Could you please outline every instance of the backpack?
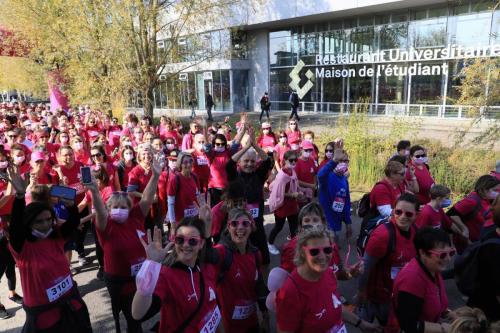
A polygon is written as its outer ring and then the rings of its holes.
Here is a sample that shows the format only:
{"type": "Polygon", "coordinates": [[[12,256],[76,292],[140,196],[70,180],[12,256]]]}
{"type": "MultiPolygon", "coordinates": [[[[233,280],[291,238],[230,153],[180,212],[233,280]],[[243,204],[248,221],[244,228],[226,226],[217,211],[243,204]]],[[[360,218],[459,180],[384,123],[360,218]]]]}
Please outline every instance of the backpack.
{"type": "Polygon", "coordinates": [[[482,242],[479,241],[472,244],[466,248],[465,252],[457,257],[454,262],[454,270],[456,285],[461,293],[469,297],[475,295],[479,287],[479,258],[482,246],[490,244],[496,244],[500,246],[500,238],[493,238],[482,242]]]}
{"type": "MultiPolygon", "coordinates": [[[[370,196],[371,192],[368,193],[364,194],[359,202],[357,210],[357,215],[362,218],[367,217],[371,210],[370,196]]],[[[384,186],[389,187],[390,186],[386,183],[381,181],[382,182],[377,182],[374,187],[379,184],[383,184],[384,186]]]]}
{"type": "Polygon", "coordinates": [[[395,229],[393,224],[389,222],[389,216],[384,218],[380,219],[374,223],[368,223],[360,229],[360,232],[357,241],[357,250],[360,256],[363,256],[368,242],[371,235],[378,226],[383,225],[387,230],[389,234],[389,242],[386,255],[394,251],[396,242],[395,235],[395,229]]]}
{"type": "MultiPolygon", "coordinates": [[[[478,195],[474,194],[466,197],[466,198],[469,197],[473,198],[476,203],[473,210],[467,214],[460,217],[465,221],[462,222],[465,222],[475,217],[481,208],[481,199],[478,195]]],[[[453,210],[450,209],[445,213],[449,216],[451,216],[453,211],[453,210]]]]}
{"type": "MultiPolygon", "coordinates": [[[[217,279],[217,285],[221,284],[223,282],[225,275],[226,272],[229,271],[233,261],[233,252],[228,246],[224,245],[225,251],[225,255],[223,259],[222,265],[217,279]]],[[[259,257],[258,254],[258,249],[254,248],[250,250],[253,254],[255,258],[255,262],[257,271],[259,271],[260,263],[259,257]]]]}

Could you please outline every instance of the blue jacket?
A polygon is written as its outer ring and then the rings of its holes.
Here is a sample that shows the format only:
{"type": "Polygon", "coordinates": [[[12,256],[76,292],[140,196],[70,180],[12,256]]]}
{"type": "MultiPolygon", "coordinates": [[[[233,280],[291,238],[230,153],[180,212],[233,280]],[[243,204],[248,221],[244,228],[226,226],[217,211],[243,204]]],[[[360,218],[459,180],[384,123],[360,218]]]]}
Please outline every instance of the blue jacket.
{"type": "Polygon", "coordinates": [[[335,224],[338,225],[343,221],[347,224],[351,224],[351,204],[349,186],[347,177],[338,175],[333,171],[338,164],[332,160],[331,160],[319,170],[318,174],[319,192],[319,201],[324,210],[327,221],[329,225],[335,224]]]}

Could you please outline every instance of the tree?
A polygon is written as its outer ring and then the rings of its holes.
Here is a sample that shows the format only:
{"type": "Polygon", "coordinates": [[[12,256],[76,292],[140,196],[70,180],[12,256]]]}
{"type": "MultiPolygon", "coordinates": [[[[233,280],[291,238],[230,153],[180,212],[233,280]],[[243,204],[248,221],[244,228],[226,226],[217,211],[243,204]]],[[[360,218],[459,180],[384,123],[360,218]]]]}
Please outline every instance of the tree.
{"type": "Polygon", "coordinates": [[[222,56],[230,47],[208,50],[204,47],[206,42],[199,33],[200,31],[225,28],[230,23],[230,19],[245,7],[246,2],[242,0],[0,0],[0,5],[5,11],[4,20],[0,23],[27,37],[33,46],[29,55],[30,59],[40,64],[47,71],[60,70],[65,77],[67,84],[66,92],[73,103],[92,102],[106,108],[113,106],[113,101],[122,100],[132,92],[138,91],[142,96],[145,114],[153,116],[153,92],[160,82],[160,74],[167,70],[171,76],[177,76],[178,72],[213,58],[222,56]],[[171,65],[184,61],[188,54],[191,58],[181,66],[171,65]],[[164,40],[163,47],[158,46],[157,40],[164,40]],[[187,47],[179,46],[181,39],[187,47]]]}

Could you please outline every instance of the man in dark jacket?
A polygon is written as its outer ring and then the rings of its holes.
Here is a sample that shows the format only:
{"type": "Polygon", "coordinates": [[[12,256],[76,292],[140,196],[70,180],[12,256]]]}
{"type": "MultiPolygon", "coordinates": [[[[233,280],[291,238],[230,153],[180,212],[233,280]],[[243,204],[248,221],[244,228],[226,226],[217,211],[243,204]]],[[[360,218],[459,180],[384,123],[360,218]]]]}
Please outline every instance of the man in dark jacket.
{"type": "Polygon", "coordinates": [[[263,96],[260,101],[261,109],[261,113],[259,119],[259,120],[262,124],[262,117],[265,111],[266,113],[268,123],[269,121],[269,113],[271,102],[270,104],[268,92],[265,92],[263,96]]]}
{"type": "Polygon", "coordinates": [[[212,114],[211,112],[214,105],[213,98],[211,94],[207,91],[206,94],[206,102],[205,102],[207,114],[208,114],[208,119],[209,121],[213,121],[212,114]]]}
{"type": "Polygon", "coordinates": [[[296,91],[294,89],[290,95],[289,100],[291,107],[291,114],[289,118],[289,119],[293,119],[295,117],[296,120],[300,121],[300,117],[299,117],[297,112],[299,105],[299,97],[296,91]]]}

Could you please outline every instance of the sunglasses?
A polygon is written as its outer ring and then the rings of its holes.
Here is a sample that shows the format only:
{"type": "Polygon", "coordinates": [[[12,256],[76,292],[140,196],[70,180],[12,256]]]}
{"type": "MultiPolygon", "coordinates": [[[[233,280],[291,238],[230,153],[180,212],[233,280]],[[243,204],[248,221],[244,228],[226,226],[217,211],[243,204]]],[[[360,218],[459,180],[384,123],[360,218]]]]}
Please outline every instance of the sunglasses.
{"type": "Polygon", "coordinates": [[[421,155],[414,155],[415,158],[420,158],[428,156],[425,154],[419,154],[421,155]]]}
{"type": "Polygon", "coordinates": [[[95,154],[91,155],[92,158],[102,157],[102,154],[100,153],[95,154]]]}
{"type": "Polygon", "coordinates": [[[304,149],[305,152],[312,152],[312,149],[304,149]]]}
{"type": "Polygon", "coordinates": [[[189,246],[196,246],[200,243],[201,239],[200,237],[192,237],[180,236],[176,236],[174,240],[176,245],[183,245],[186,241],[189,246]]]}
{"type": "Polygon", "coordinates": [[[288,159],[288,162],[292,164],[297,163],[297,159],[288,159]]]}
{"type": "Polygon", "coordinates": [[[332,246],[322,247],[316,247],[304,246],[304,247],[309,253],[312,257],[319,255],[321,251],[322,252],[326,255],[330,255],[333,251],[333,247],[332,246]]]}
{"type": "Polygon", "coordinates": [[[339,162],[348,163],[349,163],[349,159],[344,159],[346,160],[339,160],[339,162]]]}
{"type": "Polygon", "coordinates": [[[215,145],[217,147],[223,147],[224,145],[224,143],[220,143],[216,142],[215,145]]]}
{"type": "Polygon", "coordinates": [[[406,218],[411,218],[415,216],[415,214],[414,212],[404,211],[400,209],[398,209],[394,210],[394,216],[400,216],[404,214],[406,218]]]}
{"type": "Polygon", "coordinates": [[[251,224],[251,222],[247,220],[242,221],[232,220],[234,221],[230,221],[229,224],[231,227],[235,228],[239,226],[242,226],[246,228],[250,226],[251,224]]]}
{"type": "Polygon", "coordinates": [[[296,123],[289,123],[289,125],[296,125],[296,123]]]}
{"type": "Polygon", "coordinates": [[[280,136],[280,138],[288,138],[285,136],[280,136]]]}
{"type": "Polygon", "coordinates": [[[7,135],[7,137],[11,138],[15,138],[18,136],[16,135],[7,135]]]}
{"type": "Polygon", "coordinates": [[[456,250],[454,249],[452,249],[448,251],[442,250],[441,251],[435,250],[428,250],[428,252],[443,260],[444,259],[447,257],[452,257],[456,254],[456,250]]]}
{"type": "Polygon", "coordinates": [[[326,149],[325,152],[334,152],[334,150],[332,149],[326,149]]]}

